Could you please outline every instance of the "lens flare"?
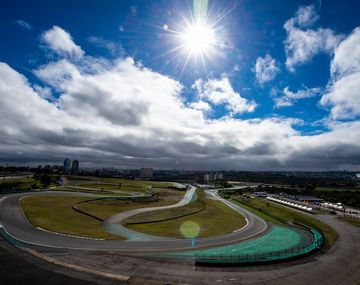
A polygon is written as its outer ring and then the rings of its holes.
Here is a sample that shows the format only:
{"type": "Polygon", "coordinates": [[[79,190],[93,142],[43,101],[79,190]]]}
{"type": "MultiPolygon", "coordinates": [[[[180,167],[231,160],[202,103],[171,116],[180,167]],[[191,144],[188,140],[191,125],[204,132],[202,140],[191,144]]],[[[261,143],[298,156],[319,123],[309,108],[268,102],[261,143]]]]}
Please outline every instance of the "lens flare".
{"type": "Polygon", "coordinates": [[[199,235],[200,231],[200,227],[196,222],[190,221],[185,221],[180,227],[180,231],[182,235],[186,238],[195,238],[199,235]]]}

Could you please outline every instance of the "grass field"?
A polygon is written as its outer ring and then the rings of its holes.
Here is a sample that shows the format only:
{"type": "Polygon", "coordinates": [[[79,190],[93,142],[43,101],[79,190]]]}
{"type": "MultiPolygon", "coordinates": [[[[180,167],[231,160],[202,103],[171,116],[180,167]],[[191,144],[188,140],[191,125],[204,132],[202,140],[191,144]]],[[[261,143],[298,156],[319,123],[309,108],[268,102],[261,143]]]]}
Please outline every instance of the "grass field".
{"type": "Polygon", "coordinates": [[[195,194],[197,199],[193,202],[181,207],[170,209],[160,210],[149,213],[144,213],[133,216],[123,221],[123,225],[132,224],[147,223],[158,222],[177,218],[193,214],[201,211],[206,209],[205,198],[205,194],[203,190],[197,189],[195,194]]]}
{"type": "Polygon", "coordinates": [[[77,203],[87,201],[89,202],[78,204],[75,208],[90,214],[103,220],[117,213],[137,208],[146,207],[152,207],[173,204],[181,200],[183,193],[174,190],[162,189],[157,189],[159,196],[158,201],[148,202],[140,201],[110,199],[89,201],[94,198],[79,196],[51,196],[47,195],[26,197],[21,200],[21,205],[27,218],[32,225],[36,227],[40,227],[48,230],[66,234],[88,237],[108,239],[124,239],[121,237],[112,235],[104,231],[101,226],[101,222],[95,219],[75,211],[72,206],[77,203]]]}
{"type": "Polygon", "coordinates": [[[61,191],[79,193],[87,193],[92,194],[95,196],[102,196],[121,197],[130,196],[130,193],[118,191],[111,192],[107,191],[108,190],[102,191],[97,189],[93,190],[88,190],[69,187],[60,187],[62,188],[51,189],[54,191],[61,191]]]}
{"type": "Polygon", "coordinates": [[[166,188],[174,185],[173,184],[172,182],[165,182],[151,181],[131,180],[127,179],[109,178],[100,178],[100,182],[113,183],[121,183],[125,185],[131,186],[144,187],[142,188],[150,186],[158,188],[166,188]]]}
{"type": "Polygon", "coordinates": [[[266,220],[275,224],[281,225],[285,225],[291,223],[295,220],[302,220],[308,223],[313,225],[318,228],[323,232],[325,241],[325,248],[329,248],[336,240],[338,236],[337,232],[333,228],[326,224],[306,214],[301,213],[280,205],[263,199],[255,198],[248,199],[237,197],[232,199],[232,201],[237,203],[250,211],[266,220]]]}
{"type": "Polygon", "coordinates": [[[360,191],[360,188],[359,187],[351,188],[331,188],[319,187],[315,189],[317,190],[315,191],[323,192],[327,192],[338,191],[342,192],[347,191],[351,191],[353,192],[360,191]]]}
{"type": "Polygon", "coordinates": [[[121,184],[122,185],[96,183],[86,183],[88,184],[84,184],[78,185],[78,187],[89,188],[101,190],[101,189],[106,190],[116,191],[135,192],[142,192],[151,190],[149,188],[131,185],[127,185],[121,184]]]}
{"type": "Polygon", "coordinates": [[[114,178],[101,178],[97,177],[77,176],[65,176],[64,179],[64,187],[61,187],[57,190],[64,190],[61,188],[72,187],[87,188],[91,189],[115,191],[132,192],[148,192],[155,188],[162,189],[166,189],[174,184],[170,182],[145,181],[114,178]]]}
{"type": "Polygon", "coordinates": [[[20,191],[27,191],[39,188],[41,187],[41,185],[39,181],[34,179],[35,178],[16,178],[14,179],[0,179],[0,193],[2,189],[3,190],[20,191]]]}
{"type": "Polygon", "coordinates": [[[348,223],[353,225],[357,227],[360,227],[360,219],[353,219],[345,217],[337,217],[341,220],[348,223]]]}
{"type": "Polygon", "coordinates": [[[173,204],[181,200],[181,197],[177,196],[168,196],[165,198],[160,196],[159,201],[146,202],[126,200],[109,199],[95,200],[80,204],[76,205],[76,208],[99,218],[103,220],[117,213],[118,213],[138,208],[147,207],[155,207],[168,205],[173,204]]]}
{"type": "Polygon", "coordinates": [[[243,227],[246,223],[245,218],[240,214],[236,212],[221,202],[211,199],[205,199],[206,207],[205,209],[197,213],[165,221],[151,223],[135,224],[127,225],[128,228],[137,231],[143,232],[149,234],[171,237],[181,238],[183,237],[180,231],[180,228],[183,223],[190,221],[195,222],[200,228],[199,237],[204,237],[222,235],[233,231],[243,227]]]}
{"type": "Polygon", "coordinates": [[[72,196],[32,196],[21,199],[21,205],[28,220],[33,226],[40,227],[44,229],[61,233],[86,237],[109,239],[124,239],[121,237],[112,235],[104,231],[101,226],[101,222],[97,220],[77,212],[72,209],[72,204],[82,201],[88,200],[88,197],[72,196]]]}

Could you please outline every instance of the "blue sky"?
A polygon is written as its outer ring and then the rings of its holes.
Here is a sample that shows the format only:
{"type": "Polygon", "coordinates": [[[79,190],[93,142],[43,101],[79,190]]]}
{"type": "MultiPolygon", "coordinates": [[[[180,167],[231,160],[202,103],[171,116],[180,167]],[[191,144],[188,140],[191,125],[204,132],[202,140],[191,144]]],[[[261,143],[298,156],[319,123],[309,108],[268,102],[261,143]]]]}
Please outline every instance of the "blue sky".
{"type": "MultiPolygon", "coordinates": [[[[360,3],[355,1],[279,1],[105,1],[4,1],[0,13],[0,56],[1,68],[0,91],[1,123],[7,126],[1,133],[0,162],[25,163],[56,162],[67,156],[80,159],[86,167],[99,163],[104,166],[206,169],[285,169],[294,170],[359,169],[360,100],[358,92],[360,83],[359,19],[360,3]],[[211,42],[200,52],[191,44],[209,32],[211,42]],[[190,40],[191,49],[185,39],[189,33],[200,22],[205,31],[190,40]],[[204,7],[201,11],[193,8],[198,5],[204,7]]],[[[202,38],[198,43],[203,44],[206,38],[202,38]]]]}

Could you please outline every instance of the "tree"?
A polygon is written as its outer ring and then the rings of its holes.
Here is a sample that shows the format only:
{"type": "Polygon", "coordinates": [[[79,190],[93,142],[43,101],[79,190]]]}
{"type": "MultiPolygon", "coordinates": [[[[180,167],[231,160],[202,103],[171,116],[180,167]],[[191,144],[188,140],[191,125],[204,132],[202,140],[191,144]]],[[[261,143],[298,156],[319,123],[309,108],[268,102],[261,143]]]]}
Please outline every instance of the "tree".
{"type": "Polygon", "coordinates": [[[40,182],[43,186],[48,187],[51,183],[51,178],[48,174],[44,174],[40,176],[40,182]]]}

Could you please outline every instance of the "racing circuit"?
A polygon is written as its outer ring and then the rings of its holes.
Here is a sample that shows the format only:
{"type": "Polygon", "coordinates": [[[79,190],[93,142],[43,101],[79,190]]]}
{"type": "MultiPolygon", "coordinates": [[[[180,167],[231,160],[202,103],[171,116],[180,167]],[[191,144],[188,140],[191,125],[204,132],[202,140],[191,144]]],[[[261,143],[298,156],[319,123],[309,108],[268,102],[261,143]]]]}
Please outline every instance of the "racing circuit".
{"type": "MultiPolygon", "coordinates": [[[[115,259],[123,255],[121,275],[135,278],[142,278],[148,275],[148,269],[144,268],[143,260],[155,267],[172,259],[171,265],[175,260],[180,260],[179,267],[175,269],[172,265],[167,269],[160,270],[164,275],[169,270],[174,273],[172,277],[157,276],[161,280],[174,279],[173,282],[179,282],[180,275],[178,270],[191,264],[219,266],[223,265],[250,264],[266,263],[294,258],[302,255],[307,256],[312,252],[318,251],[322,245],[322,235],[314,229],[307,230],[299,228],[275,226],[256,215],[234,203],[220,197],[217,190],[206,190],[206,194],[213,199],[220,201],[232,209],[242,214],[246,220],[245,226],[228,234],[203,238],[197,238],[195,248],[192,240],[155,236],[130,230],[121,224],[124,219],[137,214],[180,207],[188,204],[194,199],[195,187],[190,185],[180,202],[171,205],[156,207],[136,209],[119,213],[108,218],[103,223],[103,228],[110,233],[123,236],[126,240],[111,240],[77,237],[48,231],[32,226],[26,218],[19,204],[19,200],[26,196],[35,196],[48,195],[52,196],[71,195],[102,198],[89,193],[49,191],[14,194],[10,194],[0,199],[0,231],[5,239],[17,247],[27,250],[35,250],[58,258],[59,251],[66,251],[72,263],[82,264],[87,263],[86,258],[101,250],[105,259],[111,253],[115,259]],[[127,261],[139,263],[139,270],[135,277],[125,263],[127,261]]],[[[201,270],[191,275],[191,283],[200,283],[201,270]]],[[[240,280],[236,272],[231,272],[235,277],[231,280],[217,279],[226,282],[240,280]]],[[[260,274],[254,280],[268,279],[268,275],[260,274]]],[[[98,262],[91,264],[87,267],[102,267],[98,262]]],[[[216,271],[210,275],[222,276],[223,274],[216,271]]],[[[359,237],[351,242],[358,245],[359,237]]],[[[334,266],[335,262],[328,261],[329,265],[334,266]]],[[[324,255],[320,254],[319,258],[324,258],[324,255]]],[[[102,268],[107,272],[110,268],[102,268]]],[[[355,258],[354,263],[359,261],[355,258]]],[[[324,217],[319,219],[329,219],[324,217]]],[[[349,254],[349,250],[344,252],[349,254]]]]}

